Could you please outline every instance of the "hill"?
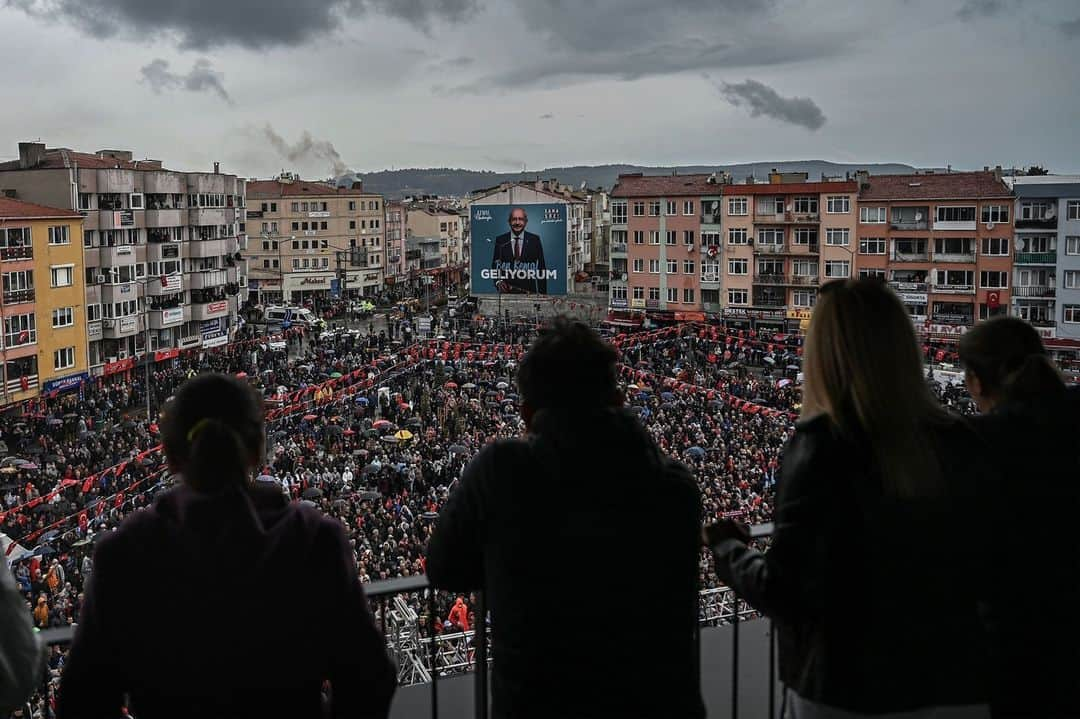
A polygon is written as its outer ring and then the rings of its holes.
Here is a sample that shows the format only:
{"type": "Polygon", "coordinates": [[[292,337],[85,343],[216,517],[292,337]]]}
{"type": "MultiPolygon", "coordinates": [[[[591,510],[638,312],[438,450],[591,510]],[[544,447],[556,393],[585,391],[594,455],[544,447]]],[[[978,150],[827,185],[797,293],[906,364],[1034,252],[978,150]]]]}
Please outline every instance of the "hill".
{"type": "Polygon", "coordinates": [[[462,196],[477,190],[497,185],[502,182],[554,178],[567,185],[612,188],[619,174],[637,172],[651,175],[709,173],[724,170],[731,172],[737,182],[751,175],[763,180],[771,169],[790,172],[807,172],[813,181],[823,174],[836,176],[862,169],[868,170],[873,174],[904,174],[913,172],[917,169],[909,165],[890,163],[839,163],[817,160],[765,162],[730,165],[706,165],[655,167],[624,164],[613,165],[558,167],[523,173],[503,173],[447,168],[387,170],[362,174],[365,190],[380,193],[393,198],[416,195],[462,196]]]}

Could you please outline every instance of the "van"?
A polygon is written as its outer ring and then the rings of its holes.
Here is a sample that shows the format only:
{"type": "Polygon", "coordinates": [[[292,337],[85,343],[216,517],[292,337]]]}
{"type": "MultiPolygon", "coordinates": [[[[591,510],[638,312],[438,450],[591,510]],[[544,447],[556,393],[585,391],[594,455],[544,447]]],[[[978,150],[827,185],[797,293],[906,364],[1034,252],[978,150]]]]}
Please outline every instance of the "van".
{"type": "Polygon", "coordinates": [[[268,307],[264,312],[264,322],[269,325],[281,326],[288,316],[291,326],[310,328],[319,327],[324,323],[309,310],[295,307],[268,307]]]}

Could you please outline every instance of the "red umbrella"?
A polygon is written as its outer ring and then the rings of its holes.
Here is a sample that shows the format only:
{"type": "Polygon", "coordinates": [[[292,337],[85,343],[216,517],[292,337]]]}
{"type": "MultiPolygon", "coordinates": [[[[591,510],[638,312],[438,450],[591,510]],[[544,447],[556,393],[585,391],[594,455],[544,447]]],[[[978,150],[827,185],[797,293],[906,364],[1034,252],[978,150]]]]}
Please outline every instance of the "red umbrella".
{"type": "Polygon", "coordinates": [[[372,428],[377,429],[387,426],[389,426],[392,424],[387,420],[381,419],[376,421],[372,423],[372,428]]]}
{"type": "Polygon", "coordinates": [[[248,376],[246,372],[241,371],[241,372],[236,373],[235,377],[240,378],[245,378],[248,376]]]}
{"type": "Polygon", "coordinates": [[[311,414],[306,414],[308,415],[304,415],[302,419],[306,421],[312,421],[316,419],[317,419],[317,415],[311,414]]]}
{"type": "Polygon", "coordinates": [[[356,433],[350,427],[343,432],[344,435],[349,436],[350,436],[356,433]]]}
{"type": "Polygon", "coordinates": [[[454,382],[452,381],[448,381],[450,382],[445,383],[444,387],[448,389],[457,389],[458,385],[454,382]]]}

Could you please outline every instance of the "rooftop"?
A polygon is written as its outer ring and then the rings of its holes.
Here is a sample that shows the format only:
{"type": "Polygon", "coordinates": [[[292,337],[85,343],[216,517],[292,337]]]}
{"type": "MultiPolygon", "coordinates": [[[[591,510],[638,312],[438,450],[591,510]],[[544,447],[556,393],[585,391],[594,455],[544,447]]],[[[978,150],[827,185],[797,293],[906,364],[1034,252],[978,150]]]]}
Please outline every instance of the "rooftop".
{"type": "Polygon", "coordinates": [[[42,219],[65,218],[81,218],[80,213],[70,210],[45,206],[4,197],[0,197],[0,220],[9,219],[42,219]]]}
{"type": "Polygon", "coordinates": [[[366,192],[360,187],[338,187],[322,182],[315,182],[296,179],[283,180],[278,178],[270,180],[249,180],[246,184],[246,195],[249,199],[324,196],[376,196],[377,193],[366,192]]]}
{"type": "Polygon", "coordinates": [[[870,176],[860,192],[860,201],[873,200],[942,200],[996,198],[1011,198],[1012,193],[1008,186],[992,171],[978,171],[909,175],[890,175],[870,176]]]}
{"type": "Polygon", "coordinates": [[[120,169],[142,171],[171,171],[162,167],[161,161],[148,159],[134,160],[130,151],[112,150],[101,150],[96,153],[90,153],[74,151],[67,148],[47,148],[41,143],[20,143],[20,158],[0,163],[0,171],[27,169],[62,169],[75,166],[81,169],[120,169]]]}
{"type": "Polygon", "coordinates": [[[823,181],[821,182],[783,182],[744,184],[729,184],[723,186],[723,195],[777,195],[800,194],[841,193],[854,193],[858,191],[858,183],[853,181],[823,181]]]}
{"type": "Polygon", "coordinates": [[[645,175],[637,173],[620,175],[610,194],[613,198],[652,197],[715,195],[720,193],[720,185],[709,182],[710,174],[670,175],[645,175]]]}

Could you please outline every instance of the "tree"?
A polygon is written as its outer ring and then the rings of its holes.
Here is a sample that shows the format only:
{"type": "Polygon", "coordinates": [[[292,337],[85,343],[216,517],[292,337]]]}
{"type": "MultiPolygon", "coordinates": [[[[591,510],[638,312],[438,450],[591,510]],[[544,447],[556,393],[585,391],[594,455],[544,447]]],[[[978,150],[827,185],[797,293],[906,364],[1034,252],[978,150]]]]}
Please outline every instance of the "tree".
{"type": "Polygon", "coordinates": [[[1026,175],[1031,176],[1044,176],[1050,174],[1049,170],[1039,165],[1033,165],[1028,167],[1026,171],[1026,175]]]}

